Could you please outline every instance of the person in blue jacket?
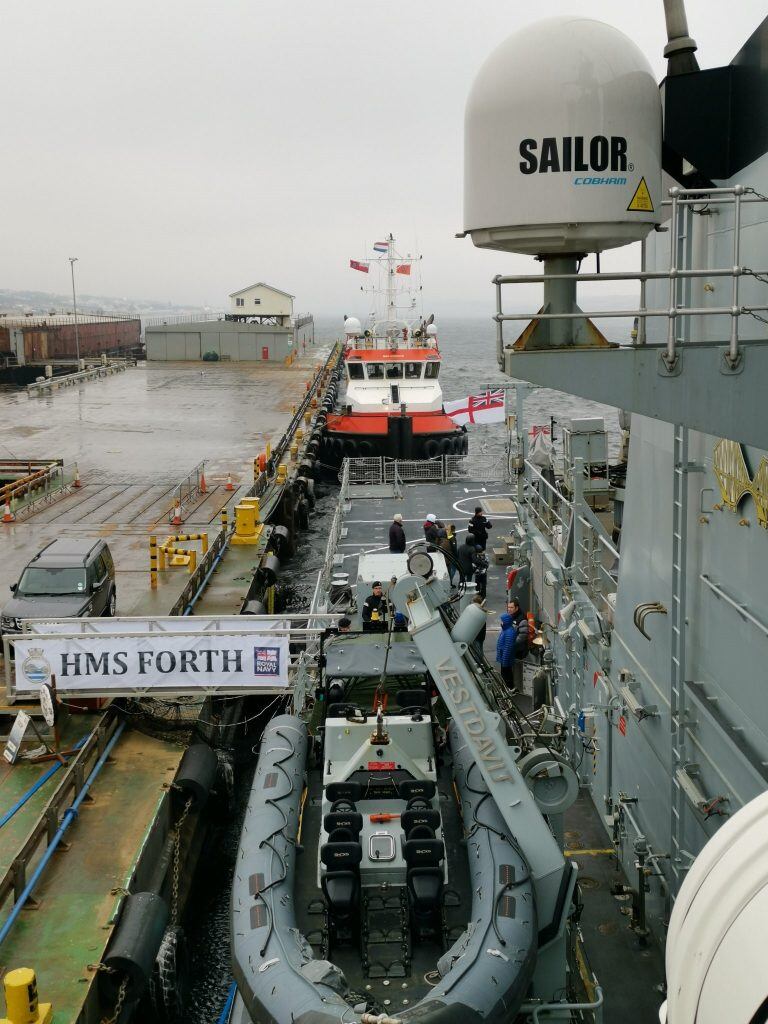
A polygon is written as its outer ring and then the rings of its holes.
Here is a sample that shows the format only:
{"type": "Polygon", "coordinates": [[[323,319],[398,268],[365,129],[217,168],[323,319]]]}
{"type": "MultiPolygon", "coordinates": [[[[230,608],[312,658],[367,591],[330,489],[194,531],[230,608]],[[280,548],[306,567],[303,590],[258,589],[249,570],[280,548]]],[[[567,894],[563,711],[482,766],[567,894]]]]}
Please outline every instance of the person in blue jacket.
{"type": "Polygon", "coordinates": [[[500,616],[501,631],[497,640],[496,655],[496,660],[499,665],[502,678],[509,689],[514,691],[515,687],[514,677],[515,647],[517,636],[517,630],[512,616],[505,613],[500,616]]]}

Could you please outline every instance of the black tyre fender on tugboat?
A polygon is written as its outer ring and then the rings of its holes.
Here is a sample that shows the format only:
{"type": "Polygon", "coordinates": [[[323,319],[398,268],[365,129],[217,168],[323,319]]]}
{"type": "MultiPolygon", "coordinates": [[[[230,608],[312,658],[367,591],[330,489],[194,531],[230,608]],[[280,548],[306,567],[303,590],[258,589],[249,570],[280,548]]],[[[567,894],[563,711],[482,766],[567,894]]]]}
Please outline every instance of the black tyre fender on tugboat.
{"type": "Polygon", "coordinates": [[[153,1022],[157,1024],[175,1024],[183,1020],[190,979],[189,955],[185,933],[180,926],[170,926],[165,933],[155,963],[155,967],[149,985],[149,998],[153,1022]]]}
{"type": "Polygon", "coordinates": [[[306,497],[303,497],[299,502],[296,510],[297,522],[300,529],[304,530],[308,529],[310,520],[310,505],[306,497]]]}
{"type": "Polygon", "coordinates": [[[424,452],[426,457],[430,459],[438,457],[440,454],[440,442],[433,438],[426,441],[424,445],[424,452]]]}
{"type": "Polygon", "coordinates": [[[358,453],[360,457],[370,457],[373,452],[373,447],[372,443],[366,440],[363,440],[358,443],[358,453]]]}

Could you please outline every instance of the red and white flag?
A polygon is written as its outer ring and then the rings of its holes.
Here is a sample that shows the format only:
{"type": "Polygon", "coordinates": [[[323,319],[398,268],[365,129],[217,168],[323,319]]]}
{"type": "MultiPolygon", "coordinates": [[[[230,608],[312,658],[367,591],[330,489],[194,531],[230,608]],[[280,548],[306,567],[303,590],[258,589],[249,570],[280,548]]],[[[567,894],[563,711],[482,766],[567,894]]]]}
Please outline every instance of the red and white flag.
{"type": "Polygon", "coordinates": [[[411,271],[411,264],[401,264],[396,267],[396,273],[406,275],[410,275],[411,271]]]}
{"type": "Polygon", "coordinates": [[[369,271],[369,265],[368,263],[350,259],[350,268],[361,272],[368,273],[369,271]]]}
{"type": "Polygon", "coordinates": [[[479,395],[470,396],[461,400],[444,403],[444,410],[457,424],[503,422],[505,418],[505,392],[503,388],[496,390],[488,390],[479,395]]]}

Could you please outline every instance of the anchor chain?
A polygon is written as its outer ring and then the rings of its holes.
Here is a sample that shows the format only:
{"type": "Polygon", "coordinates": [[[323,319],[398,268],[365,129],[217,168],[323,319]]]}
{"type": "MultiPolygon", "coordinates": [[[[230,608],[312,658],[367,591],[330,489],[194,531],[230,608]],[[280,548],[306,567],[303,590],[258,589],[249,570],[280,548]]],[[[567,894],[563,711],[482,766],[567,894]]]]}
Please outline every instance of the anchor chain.
{"type": "MultiPolygon", "coordinates": [[[[128,985],[128,978],[124,977],[119,988],[115,1004],[114,1010],[111,1016],[102,1018],[101,1024],[117,1024],[121,1014],[126,997],[128,985]]],[[[111,973],[115,973],[109,968],[102,968],[100,964],[99,969],[104,969],[111,973]]]]}
{"type": "Polygon", "coordinates": [[[188,814],[192,806],[193,801],[190,796],[187,800],[176,826],[173,859],[171,885],[171,921],[173,926],[178,925],[178,902],[180,869],[181,835],[182,828],[188,814]]]}

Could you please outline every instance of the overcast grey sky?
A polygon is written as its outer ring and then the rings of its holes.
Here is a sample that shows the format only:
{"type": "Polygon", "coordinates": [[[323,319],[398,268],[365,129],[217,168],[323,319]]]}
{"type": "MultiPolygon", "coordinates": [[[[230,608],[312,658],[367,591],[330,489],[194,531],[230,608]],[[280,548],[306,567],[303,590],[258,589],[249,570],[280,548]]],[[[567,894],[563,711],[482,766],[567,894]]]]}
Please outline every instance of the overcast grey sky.
{"type": "MultiPolygon", "coordinates": [[[[454,312],[492,303],[491,275],[531,266],[524,258],[483,252],[452,236],[462,227],[462,129],[464,104],[473,77],[487,54],[518,27],[542,17],[577,11],[612,23],[636,40],[661,78],[665,39],[662,0],[281,0],[131,0],[17,0],[3,5],[3,55],[0,64],[5,129],[0,287],[67,292],[70,255],[78,256],[78,288],[87,293],[153,298],[221,307],[232,290],[262,279],[295,293],[299,309],[334,314],[357,309],[361,276],[348,269],[348,258],[366,256],[365,246],[392,230],[404,248],[423,252],[425,305],[454,312]]],[[[689,22],[702,68],[727,63],[765,14],[765,0],[687,0],[689,22]]]]}

